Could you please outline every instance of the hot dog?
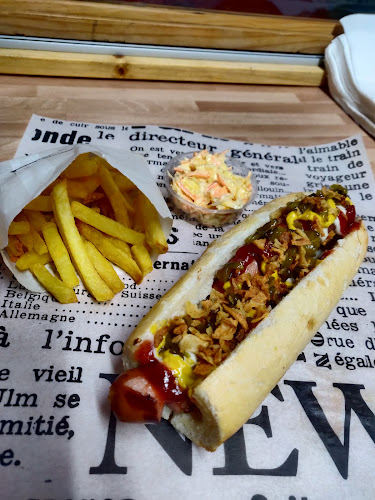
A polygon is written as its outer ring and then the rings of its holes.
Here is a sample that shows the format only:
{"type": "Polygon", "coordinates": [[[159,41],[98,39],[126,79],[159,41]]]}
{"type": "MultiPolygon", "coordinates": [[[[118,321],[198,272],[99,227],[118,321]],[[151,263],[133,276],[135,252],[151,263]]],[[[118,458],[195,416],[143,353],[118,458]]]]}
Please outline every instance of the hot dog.
{"type": "Polygon", "coordinates": [[[111,388],[109,397],[113,411],[120,420],[144,422],[168,418],[174,427],[198,445],[212,452],[243,425],[286,372],[334,308],[357,271],[367,249],[367,233],[363,222],[356,217],[355,208],[342,185],[333,185],[314,194],[296,193],[272,201],[238,224],[209,246],[200,258],[143,319],[127,340],[123,353],[125,372],[116,379],[111,388]]]}

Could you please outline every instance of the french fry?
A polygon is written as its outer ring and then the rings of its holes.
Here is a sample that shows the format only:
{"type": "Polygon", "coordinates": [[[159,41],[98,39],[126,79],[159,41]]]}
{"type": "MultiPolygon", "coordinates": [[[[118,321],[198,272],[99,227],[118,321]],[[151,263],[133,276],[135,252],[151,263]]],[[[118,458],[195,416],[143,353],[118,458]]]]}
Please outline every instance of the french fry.
{"type": "MultiPolygon", "coordinates": [[[[33,249],[33,240],[32,236],[31,231],[27,232],[28,233],[18,235],[18,238],[27,249],[28,251],[32,251],[33,249]]],[[[25,221],[29,223],[27,219],[25,214],[22,212],[16,216],[15,220],[18,221],[25,221]]]]}
{"type": "Polygon", "coordinates": [[[52,259],[49,253],[46,253],[42,255],[37,254],[35,251],[28,251],[21,256],[16,262],[16,267],[21,271],[29,269],[32,265],[36,264],[40,264],[44,265],[52,261],[52,259]]]}
{"type": "Polygon", "coordinates": [[[94,203],[99,200],[106,196],[105,195],[105,194],[101,192],[95,191],[83,199],[83,203],[84,205],[88,205],[94,203]]]}
{"type": "Polygon", "coordinates": [[[134,259],[138,265],[142,272],[143,276],[145,276],[153,270],[153,264],[148,251],[144,245],[133,245],[131,248],[131,252],[134,259]]]}
{"type": "Polygon", "coordinates": [[[84,153],[76,157],[74,161],[68,166],[62,174],[62,176],[68,179],[91,176],[96,173],[101,158],[97,155],[93,153],[89,152],[88,153],[84,153]]]}
{"type": "Polygon", "coordinates": [[[29,232],[18,236],[19,239],[22,243],[27,249],[29,251],[33,251],[34,246],[33,239],[31,232],[29,232]]]}
{"type": "MultiPolygon", "coordinates": [[[[39,211],[30,210],[24,209],[23,212],[26,216],[27,219],[34,228],[39,232],[42,230],[42,226],[44,225],[47,220],[44,214],[43,214],[39,211]]],[[[51,205],[51,211],[52,209],[52,203],[51,205]]]]}
{"type": "Polygon", "coordinates": [[[117,170],[111,170],[110,172],[115,182],[119,188],[122,193],[136,189],[136,187],[133,182],[128,179],[127,177],[117,170]]]}
{"type": "Polygon", "coordinates": [[[115,217],[112,206],[111,206],[110,202],[106,196],[104,196],[104,197],[98,200],[94,203],[95,207],[99,208],[101,214],[112,219],[115,219],[115,217]]]}
{"type": "Polygon", "coordinates": [[[83,222],[77,221],[77,226],[79,231],[85,239],[91,241],[103,256],[118,266],[131,276],[137,284],[141,283],[143,276],[136,262],[117,246],[107,237],[95,228],[83,222]]]}
{"type": "Polygon", "coordinates": [[[125,206],[128,212],[129,213],[133,216],[135,212],[135,209],[129,196],[128,197],[128,193],[124,192],[126,193],[121,193],[124,200],[125,206]]]}
{"type": "Polygon", "coordinates": [[[86,250],[94,266],[99,274],[115,294],[119,292],[124,288],[124,284],[117,274],[112,265],[97,249],[90,241],[85,240],[85,244],[86,250]]]}
{"type": "Polygon", "coordinates": [[[44,212],[48,212],[52,211],[52,205],[50,197],[51,196],[39,195],[25,206],[24,208],[28,210],[39,211],[44,212]]]}
{"type": "MultiPolygon", "coordinates": [[[[22,212],[16,217],[20,219],[20,223],[27,224],[29,231],[25,234],[28,240],[24,242],[29,251],[31,249],[35,250],[37,254],[42,255],[48,252],[47,246],[42,238],[39,233],[42,225],[46,220],[44,216],[41,212],[35,211],[26,210],[25,212],[22,212]]],[[[11,225],[16,223],[12,222],[11,225]]]]}
{"type": "Polygon", "coordinates": [[[56,224],[53,222],[46,222],[41,229],[50,255],[54,263],[62,281],[69,287],[72,288],[78,285],[79,281],[67,250],[58,231],[56,224]]]}
{"type": "Polygon", "coordinates": [[[105,301],[113,299],[113,292],[102,279],[97,272],[87,254],[86,250],[74,221],[67,190],[67,181],[64,180],[55,186],[52,192],[53,207],[55,218],[61,234],[77,269],[81,276],[84,283],[91,294],[99,301],[105,301]]]}
{"type": "Polygon", "coordinates": [[[143,233],[145,233],[145,223],[140,207],[142,201],[140,197],[140,193],[139,192],[134,202],[136,210],[132,219],[132,227],[135,231],[143,233]]]}
{"type": "Polygon", "coordinates": [[[116,221],[128,227],[130,225],[129,221],[128,212],[126,206],[125,200],[122,194],[114,180],[109,170],[102,164],[98,167],[98,173],[100,180],[100,184],[102,188],[109,200],[112,206],[115,216],[116,221]]]}
{"type": "Polygon", "coordinates": [[[42,255],[47,253],[48,251],[47,247],[43,239],[38,232],[32,225],[31,228],[31,233],[33,241],[33,248],[36,252],[37,254],[42,255]]]}
{"type": "Polygon", "coordinates": [[[70,198],[77,198],[82,199],[86,198],[94,192],[100,185],[100,181],[98,176],[92,176],[88,177],[79,179],[73,179],[75,180],[68,179],[67,184],[68,193],[70,198]]]}
{"type": "Polygon", "coordinates": [[[9,226],[8,233],[10,235],[17,235],[29,233],[31,228],[29,222],[25,221],[12,221],[9,226]]]}
{"type": "Polygon", "coordinates": [[[130,246],[124,241],[112,236],[108,235],[107,234],[107,238],[116,246],[130,257],[132,257],[130,246]]]}
{"type": "Polygon", "coordinates": [[[38,280],[44,287],[49,292],[62,304],[71,303],[77,302],[78,300],[73,290],[60,280],[56,277],[51,274],[42,264],[37,263],[37,264],[32,265],[30,269],[35,276],[38,280]]]}
{"type": "Polygon", "coordinates": [[[131,213],[132,215],[132,223],[133,225],[133,221],[136,210],[135,203],[138,196],[139,190],[138,188],[134,189],[135,190],[124,192],[122,193],[127,202],[132,208],[133,212],[131,213]]]}
{"type": "Polygon", "coordinates": [[[138,199],[137,208],[140,212],[142,216],[145,226],[145,232],[146,240],[149,246],[160,254],[168,252],[168,245],[163,231],[161,227],[158,214],[154,206],[144,194],[140,192],[138,199]]]}
{"type": "Polygon", "coordinates": [[[76,218],[96,228],[105,233],[131,244],[141,244],[145,242],[145,235],[127,227],[118,222],[98,213],[90,208],[76,201],[71,202],[71,211],[76,218]]]}
{"type": "Polygon", "coordinates": [[[8,237],[8,244],[6,248],[8,254],[11,262],[16,262],[23,254],[23,245],[21,241],[16,237],[18,236],[10,235],[8,237]]]}

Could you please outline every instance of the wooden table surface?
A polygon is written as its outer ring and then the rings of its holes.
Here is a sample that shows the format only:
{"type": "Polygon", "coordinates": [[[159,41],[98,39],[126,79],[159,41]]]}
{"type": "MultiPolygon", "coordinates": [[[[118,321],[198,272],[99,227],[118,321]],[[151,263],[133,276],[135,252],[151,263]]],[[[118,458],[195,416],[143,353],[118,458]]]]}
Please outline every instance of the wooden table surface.
{"type": "Polygon", "coordinates": [[[33,113],[60,119],[117,124],[167,125],[187,129],[214,136],[267,144],[298,146],[328,143],[359,133],[363,136],[372,168],[375,174],[375,143],[329,96],[325,91],[317,87],[304,87],[150,82],[13,76],[0,75],[0,162],[12,158],[29,120],[33,113]]]}

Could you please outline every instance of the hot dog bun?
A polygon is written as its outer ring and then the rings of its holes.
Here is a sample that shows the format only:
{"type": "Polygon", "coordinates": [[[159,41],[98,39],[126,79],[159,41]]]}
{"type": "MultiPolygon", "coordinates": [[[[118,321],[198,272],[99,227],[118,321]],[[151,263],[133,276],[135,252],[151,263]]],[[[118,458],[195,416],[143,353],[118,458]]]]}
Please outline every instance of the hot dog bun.
{"type": "MultiPolygon", "coordinates": [[[[193,391],[191,398],[200,412],[174,414],[167,411],[162,415],[168,417],[174,427],[198,445],[213,451],[244,424],[282,377],[329,315],[356,273],[367,249],[367,232],[362,222],[359,228],[338,241],[334,251],[304,278],[236,348],[225,361],[201,382],[193,391]]],[[[151,339],[155,328],[173,316],[184,314],[186,300],[197,304],[209,294],[216,271],[225,265],[247,238],[269,221],[273,212],[289,202],[304,198],[305,193],[296,193],[274,200],[258,210],[209,246],[200,258],[143,319],[126,342],[123,354],[124,368],[128,369],[137,366],[133,356],[139,340],[151,339]]]]}

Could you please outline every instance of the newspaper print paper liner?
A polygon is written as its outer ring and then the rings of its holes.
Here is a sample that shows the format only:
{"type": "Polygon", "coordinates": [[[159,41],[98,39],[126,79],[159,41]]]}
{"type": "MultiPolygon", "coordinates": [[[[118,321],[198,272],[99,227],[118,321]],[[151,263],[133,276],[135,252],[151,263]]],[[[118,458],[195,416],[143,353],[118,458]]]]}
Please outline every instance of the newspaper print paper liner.
{"type": "MultiPolygon", "coordinates": [[[[6,265],[20,284],[30,291],[41,293],[46,291],[34,277],[30,271],[19,271],[9,258],[5,249],[8,241],[8,229],[11,222],[18,213],[58,177],[77,156],[83,153],[92,152],[103,158],[113,167],[117,169],[131,180],[144,195],[152,202],[159,214],[159,217],[164,234],[168,238],[172,225],[172,217],[167,205],[160,191],[152,177],[146,161],[142,155],[116,149],[83,145],[61,147],[0,163],[0,252],[6,265]]],[[[119,273],[125,272],[116,267],[119,273]]]]}

